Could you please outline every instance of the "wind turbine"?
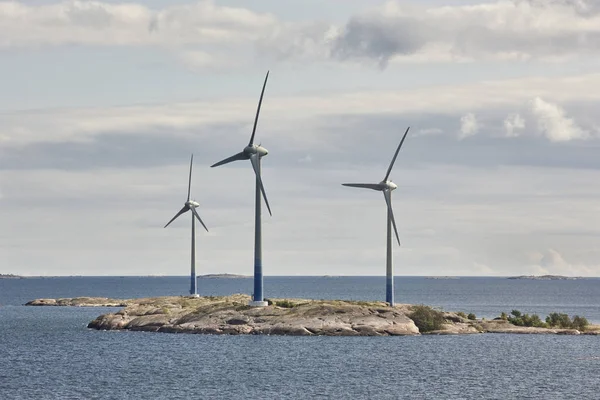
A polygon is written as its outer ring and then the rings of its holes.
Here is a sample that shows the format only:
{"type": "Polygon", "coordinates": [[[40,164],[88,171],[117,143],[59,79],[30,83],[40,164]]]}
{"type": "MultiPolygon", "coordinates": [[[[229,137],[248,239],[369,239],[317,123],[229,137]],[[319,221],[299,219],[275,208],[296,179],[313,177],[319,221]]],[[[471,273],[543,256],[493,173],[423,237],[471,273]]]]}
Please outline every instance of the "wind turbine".
{"type": "Polygon", "coordinates": [[[262,242],[261,219],[261,192],[270,215],[272,215],[261,177],[261,158],[268,154],[268,150],[260,145],[254,144],[254,140],[260,111],[265,89],[270,71],[268,71],[265,78],[257,109],[252,132],[250,140],[248,144],[241,152],[214,164],[210,167],[215,167],[239,160],[250,160],[252,166],[256,176],[255,195],[255,235],[254,258],[254,285],[253,300],[248,304],[251,306],[260,307],[267,306],[267,302],[264,301],[263,284],[262,259],[262,242]]]}
{"type": "Polygon", "coordinates": [[[400,247],[400,242],[396,226],[396,224],[392,208],[391,195],[392,191],[396,189],[397,185],[392,182],[389,177],[398,154],[410,128],[408,127],[395,153],[384,178],[381,182],[373,184],[367,183],[345,183],[341,185],[345,186],[370,189],[383,192],[384,198],[387,205],[387,246],[386,269],[386,300],[392,307],[394,304],[393,267],[392,262],[392,242],[391,227],[393,227],[398,244],[400,247]]]}
{"type": "Polygon", "coordinates": [[[191,279],[190,294],[193,296],[198,297],[197,290],[197,284],[195,264],[195,219],[196,217],[208,233],[208,229],[195,209],[200,205],[195,201],[190,199],[191,185],[193,154],[191,155],[190,167],[187,199],[183,207],[164,227],[165,228],[181,215],[191,210],[192,229],[191,242],[191,279]]]}

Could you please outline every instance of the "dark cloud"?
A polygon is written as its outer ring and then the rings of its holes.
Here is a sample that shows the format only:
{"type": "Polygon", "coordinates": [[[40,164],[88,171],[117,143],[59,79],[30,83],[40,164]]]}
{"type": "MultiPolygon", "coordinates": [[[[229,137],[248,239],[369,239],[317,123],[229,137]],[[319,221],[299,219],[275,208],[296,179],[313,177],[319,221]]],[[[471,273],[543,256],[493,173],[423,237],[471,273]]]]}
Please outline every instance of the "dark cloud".
{"type": "Polygon", "coordinates": [[[193,152],[197,160],[207,163],[216,162],[244,146],[244,141],[236,147],[230,145],[241,129],[242,125],[227,124],[205,127],[198,131],[178,130],[153,130],[140,133],[101,133],[84,142],[39,142],[23,146],[6,147],[1,148],[0,169],[48,169],[81,170],[105,167],[133,168],[153,166],[174,165],[181,163],[182,158],[187,158],[193,152]]]}
{"type": "Polygon", "coordinates": [[[413,18],[391,18],[383,16],[371,16],[369,17],[355,17],[348,22],[342,34],[334,41],[331,51],[333,57],[341,60],[366,58],[376,59],[381,67],[385,67],[390,57],[400,54],[413,54],[423,47],[430,38],[424,25],[413,18]]]}

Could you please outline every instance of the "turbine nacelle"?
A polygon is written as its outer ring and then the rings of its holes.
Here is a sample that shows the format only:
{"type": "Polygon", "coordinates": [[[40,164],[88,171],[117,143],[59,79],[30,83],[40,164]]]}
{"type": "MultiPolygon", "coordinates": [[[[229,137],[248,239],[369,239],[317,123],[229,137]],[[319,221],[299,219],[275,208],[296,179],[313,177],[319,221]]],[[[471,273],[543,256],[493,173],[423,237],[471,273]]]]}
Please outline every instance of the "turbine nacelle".
{"type": "Polygon", "coordinates": [[[190,200],[185,203],[186,206],[192,208],[190,207],[196,208],[200,206],[201,205],[197,202],[193,200],[190,200]]]}
{"type": "Polygon", "coordinates": [[[165,228],[181,215],[188,211],[192,211],[192,220],[195,218],[200,222],[207,232],[209,231],[206,226],[195,209],[201,205],[195,201],[190,199],[191,189],[192,168],[193,160],[193,155],[191,156],[190,165],[188,187],[187,199],[182,208],[165,226],[165,228]]]}
{"type": "Polygon", "coordinates": [[[245,154],[248,158],[251,156],[256,154],[260,157],[264,157],[268,154],[268,150],[260,145],[259,145],[251,144],[253,145],[249,145],[243,150],[244,156],[245,154]]]}
{"type": "Polygon", "coordinates": [[[397,189],[398,186],[394,183],[391,181],[385,180],[387,181],[384,181],[380,182],[380,186],[381,185],[383,190],[393,190],[397,189]]]}

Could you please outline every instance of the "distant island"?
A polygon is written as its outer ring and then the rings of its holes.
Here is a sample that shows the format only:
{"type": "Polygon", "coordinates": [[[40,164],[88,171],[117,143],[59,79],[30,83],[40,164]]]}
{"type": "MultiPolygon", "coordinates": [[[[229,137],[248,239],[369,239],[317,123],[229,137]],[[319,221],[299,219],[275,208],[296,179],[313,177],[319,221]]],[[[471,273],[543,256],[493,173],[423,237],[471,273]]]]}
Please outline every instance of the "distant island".
{"type": "Polygon", "coordinates": [[[251,278],[251,276],[244,275],[230,274],[226,273],[224,274],[213,274],[199,275],[198,278],[229,278],[233,279],[244,278],[251,278]]]}
{"type": "Polygon", "coordinates": [[[280,335],[297,336],[393,336],[431,334],[440,335],[490,333],[600,335],[600,326],[587,324],[581,331],[569,324],[557,326],[543,324],[539,318],[514,311],[511,317],[504,315],[493,320],[477,319],[475,315],[461,312],[445,312],[423,305],[399,304],[391,307],[380,301],[319,300],[299,299],[267,299],[268,306],[255,308],[247,305],[251,297],[242,293],[229,296],[207,296],[203,297],[175,296],[120,300],[116,299],[87,297],[54,299],[39,299],[28,302],[28,306],[125,307],[118,311],[100,315],[88,324],[88,328],[99,330],[124,330],[172,333],[280,335]]]}
{"type": "Polygon", "coordinates": [[[519,276],[509,277],[506,279],[520,279],[541,280],[570,280],[583,279],[580,277],[571,277],[556,275],[543,275],[539,276],[527,275],[522,275],[524,276],[519,276]]]}
{"type": "Polygon", "coordinates": [[[0,279],[24,279],[24,277],[22,276],[11,274],[0,274],[0,279]]]}
{"type": "Polygon", "coordinates": [[[426,279],[460,279],[459,277],[455,276],[427,276],[426,279]]]}

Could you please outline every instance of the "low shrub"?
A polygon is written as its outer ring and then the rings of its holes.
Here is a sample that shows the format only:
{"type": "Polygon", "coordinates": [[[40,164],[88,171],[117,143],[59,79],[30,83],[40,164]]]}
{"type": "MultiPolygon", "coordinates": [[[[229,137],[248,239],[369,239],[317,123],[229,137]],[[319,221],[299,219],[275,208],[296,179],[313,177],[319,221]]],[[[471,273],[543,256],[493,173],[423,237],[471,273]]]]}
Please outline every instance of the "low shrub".
{"type": "Polygon", "coordinates": [[[456,314],[461,317],[467,319],[467,314],[461,311],[459,312],[456,313],[456,314]]]}
{"type": "Polygon", "coordinates": [[[507,316],[507,320],[511,323],[517,326],[530,327],[547,327],[547,324],[543,322],[537,314],[533,314],[531,315],[527,314],[523,314],[517,310],[512,310],[510,316],[507,316]]]}
{"type": "Polygon", "coordinates": [[[288,300],[280,300],[282,301],[278,301],[274,302],[275,306],[281,307],[284,308],[292,308],[296,306],[297,304],[288,300]]]}
{"type": "Polygon", "coordinates": [[[418,305],[413,307],[413,311],[408,315],[413,321],[418,328],[420,332],[428,332],[442,329],[445,320],[442,312],[434,309],[431,307],[423,305],[418,305]]]}
{"type": "Polygon", "coordinates": [[[586,318],[575,315],[572,321],[567,314],[561,313],[551,313],[546,317],[545,322],[540,319],[538,315],[534,314],[530,315],[528,314],[524,314],[517,310],[512,310],[511,315],[507,315],[503,312],[500,317],[517,326],[532,327],[557,328],[568,329],[575,329],[583,331],[588,327],[589,323],[586,318]]]}
{"type": "Polygon", "coordinates": [[[476,315],[473,313],[469,313],[467,317],[470,320],[476,320],[476,315]]]}
{"type": "Polygon", "coordinates": [[[566,328],[570,328],[572,324],[572,322],[567,314],[561,313],[550,313],[546,319],[546,323],[550,326],[553,327],[566,328]]]}
{"type": "Polygon", "coordinates": [[[586,330],[589,324],[588,320],[584,317],[581,317],[577,315],[573,317],[572,323],[572,327],[577,330],[582,331],[586,330]]]}

